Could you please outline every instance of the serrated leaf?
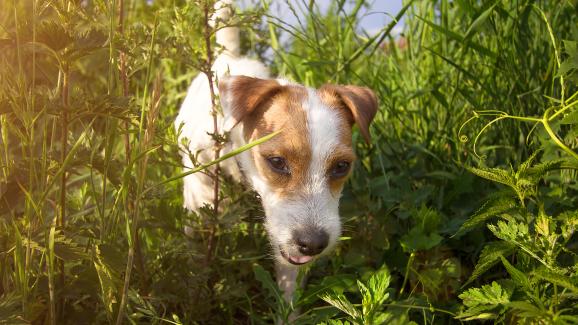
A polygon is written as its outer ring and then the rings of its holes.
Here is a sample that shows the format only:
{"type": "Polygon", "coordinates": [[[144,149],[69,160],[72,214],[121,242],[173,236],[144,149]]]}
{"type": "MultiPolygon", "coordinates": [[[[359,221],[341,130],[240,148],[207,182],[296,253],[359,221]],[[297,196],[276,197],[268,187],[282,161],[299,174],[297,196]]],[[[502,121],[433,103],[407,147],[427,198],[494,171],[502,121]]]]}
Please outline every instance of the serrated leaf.
{"type": "Polygon", "coordinates": [[[521,163],[516,172],[516,178],[519,178],[525,175],[525,174],[535,160],[540,150],[537,150],[532,153],[528,159],[527,159],[522,163],[521,163]]]}
{"type": "Polygon", "coordinates": [[[557,217],[560,227],[563,238],[567,240],[572,236],[573,236],[576,231],[578,227],[578,209],[573,211],[566,211],[562,213],[557,217]]]}
{"type": "Polygon", "coordinates": [[[53,20],[49,20],[41,22],[38,32],[37,43],[43,43],[48,46],[52,50],[57,52],[63,49],[72,43],[73,39],[69,32],[64,27],[61,23],[53,20]]]}
{"type": "Polygon", "coordinates": [[[537,234],[546,237],[550,235],[550,217],[546,216],[543,210],[541,209],[539,214],[535,221],[534,227],[537,234]]]}
{"type": "Polygon", "coordinates": [[[270,274],[270,273],[266,271],[263,267],[257,264],[253,264],[253,270],[255,277],[261,284],[266,291],[270,298],[274,298],[278,302],[283,301],[282,293],[277,284],[273,279],[270,274]]]}
{"type": "Polygon", "coordinates": [[[569,56],[563,61],[558,70],[556,75],[557,77],[565,75],[574,70],[574,71],[578,69],[578,42],[574,41],[566,40],[564,42],[565,51],[569,56]]]}
{"type": "Polygon", "coordinates": [[[389,272],[386,268],[382,268],[374,273],[367,282],[366,285],[358,280],[358,288],[362,295],[362,300],[363,314],[366,321],[371,321],[374,313],[383,303],[389,296],[387,290],[391,278],[389,272]]]}
{"type": "Polygon", "coordinates": [[[470,277],[463,286],[464,287],[468,285],[488,270],[499,262],[501,257],[508,256],[515,251],[515,245],[508,242],[500,241],[496,241],[486,244],[483,248],[477,263],[470,277]]]}
{"type": "Polygon", "coordinates": [[[527,276],[522,272],[517,269],[512,265],[502,256],[501,259],[503,264],[510,275],[515,284],[522,287],[526,290],[531,291],[533,290],[530,282],[527,276]]]}
{"type": "Polygon", "coordinates": [[[354,322],[359,324],[363,323],[363,319],[362,315],[355,307],[343,294],[335,292],[330,292],[332,293],[327,293],[320,295],[320,298],[348,315],[353,318],[354,322]]]}
{"type": "Polygon", "coordinates": [[[577,294],[578,294],[578,278],[576,277],[566,276],[562,274],[555,273],[544,268],[539,268],[534,271],[533,275],[538,278],[542,280],[547,281],[565,288],[577,294]]]}
{"type": "Polygon", "coordinates": [[[509,299],[511,294],[502,288],[498,283],[494,281],[489,285],[484,285],[480,288],[472,288],[463,293],[459,295],[459,298],[463,300],[464,305],[468,307],[476,307],[481,305],[485,305],[494,306],[509,303],[509,299]]]}
{"type": "Polygon", "coordinates": [[[274,300],[271,307],[274,307],[278,316],[285,320],[289,315],[291,308],[288,304],[283,297],[282,291],[277,284],[273,279],[270,274],[263,267],[258,264],[253,264],[253,272],[257,281],[259,281],[269,297],[274,300]]]}
{"type": "Polygon", "coordinates": [[[454,237],[465,233],[477,227],[489,219],[511,210],[517,207],[517,202],[513,198],[509,197],[498,197],[498,198],[488,201],[473,215],[466,221],[462,225],[456,234],[453,235],[454,237]]]}
{"type": "Polygon", "coordinates": [[[578,124],[578,110],[575,110],[565,115],[563,119],[559,122],[562,124],[578,124]]]}
{"type": "Polygon", "coordinates": [[[382,268],[374,273],[370,278],[367,283],[367,285],[373,297],[373,303],[380,305],[388,298],[387,288],[388,288],[391,278],[389,271],[385,268],[382,268]]]}
{"type": "Polygon", "coordinates": [[[538,307],[526,301],[515,301],[508,304],[507,306],[513,309],[513,312],[519,317],[533,319],[531,320],[536,321],[542,318],[546,318],[544,316],[549,319],[547,310],[542,310],[538,307]]]}
{"type": "Polygon", "coordinates": [[[523,223],[518,223],[514,221],[505,222],[501,220],[494,225],[492,224],[488,225],[488,229],[498,238],[508,241],[513,242],[520,242],[524,240],[527,236],[529,232],[527,224],[523,223]]]}
{"type": "Polygon", "coordinates": [[[95,246],[93,263],[99,279],[101,291],[101,298],[103,302],[105,309],[110,320],[112,320],[113,314],[113,306],[117,301],[116,292],[117,294],[117,288],[120,284],[120,280],[117,274],[111,269],[107,265],[103,260],[98,246],[95,246]]]}
{"type": "Polygon", "coordinates": [[[513,176],[510,172],[497,168],[479,168],[467,166],[465,168],[469,171],[476,175],[489,180],[507,185],[515,189],[515,184],[516,184],[515,180],[513,176]]]}

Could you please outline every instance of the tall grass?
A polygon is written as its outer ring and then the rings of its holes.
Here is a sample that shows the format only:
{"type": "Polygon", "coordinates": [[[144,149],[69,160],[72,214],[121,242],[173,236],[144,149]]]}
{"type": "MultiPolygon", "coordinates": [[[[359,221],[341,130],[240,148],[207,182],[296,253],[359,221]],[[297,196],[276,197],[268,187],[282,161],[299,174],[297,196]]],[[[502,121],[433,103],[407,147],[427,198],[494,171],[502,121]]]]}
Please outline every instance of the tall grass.
{"type": "Polygon", "coordinates": [[[355,1],[352,11],[345,11],[345,1],[336,1],[327,12],[320,12],[314,2],[286,2],[301,23],[293,26],[267,14],[268,2],[237,16],[248,54],[270,63],[275,72],[313,87],[327,82],[364,85],[377,91],[381,108],[372,127],[373,144],[356,141],[359,159],[341,202],[345,231],[337,251],[308,270],[309,283],[289,305],[282,301],[270,273],[272,269],[257,196],[221,175],[217,203],[193,214],[182,209],[180,151],[172,123],[190,81],[219,50],[205,41],[203,27],[213,1],[112,1],[4,1],[0,15],[0,323],[266,323],[276,319],[274,313],[300,307],[303,314],[297,321],[305,324],[346,320],[356,323],[444,323],[489,317],[502,322],[522,320],[546,323],[576,321],[576,263],[576,150],[578,135],[576,116],[577,4],[570,1],[406,1],[395,19],[404,18],[404,46],[391,34],[394,22],[372,36],[360,31],[359,23],[364,1],[355,1]],[[196,234],[190,239],[181,231],[186,224],[196,234]]]}

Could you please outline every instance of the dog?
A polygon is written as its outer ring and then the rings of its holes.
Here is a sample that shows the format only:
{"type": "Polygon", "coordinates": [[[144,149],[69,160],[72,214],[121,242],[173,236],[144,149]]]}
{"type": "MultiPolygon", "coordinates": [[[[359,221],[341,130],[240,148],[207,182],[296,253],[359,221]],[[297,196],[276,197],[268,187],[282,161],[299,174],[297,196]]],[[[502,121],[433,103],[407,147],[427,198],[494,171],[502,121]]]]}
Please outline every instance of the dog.
{"type": "MultiPolygon", "coordinates": [[[[276,131],[282,131],[270,140],[221,163],[222,171],[239,181],[243,180],[260,195],[265,214],[265,225],[276,262],[276,274],[278,285],[284,292],[284,297],[289,303],[297,286],[297,276],[300,267],[331,251],[338,241],[341,233],[341,225],[338,208],[342,190],[356,158],[352,145],[352,126],[356,123],[365,141],[370,142],[369,126],[378,110],[377,98],[372,90],[362,86],[326,84],[316,90],[282,79],[271,79],[267,68],[263,63],[240,56],[239,30],[236,26],[217,29],[215,42],[224,49],[214,62],[213,71],[218,83],[218,93],[224,116],[218,116],[219,131],[230,131],[230,140],[221,151],[225,153],[276,131]]],[[[175,122],[180,139],[187,138],[189,152],[199,152],[197,162],[206,163],[213,159],[213,119],[209,81],[205,74],[199,74],[192,82],[175,122]]],[[[194,212],[213,199],[213,180],[202,172],[184,176],[184,207],[194,212]]],[[[226,21],[232,14],[231,0],[217,2],[213,21],[226,21]]],[[[185,171],[195,168],[188,154],[182,154],[185,171]]]]}

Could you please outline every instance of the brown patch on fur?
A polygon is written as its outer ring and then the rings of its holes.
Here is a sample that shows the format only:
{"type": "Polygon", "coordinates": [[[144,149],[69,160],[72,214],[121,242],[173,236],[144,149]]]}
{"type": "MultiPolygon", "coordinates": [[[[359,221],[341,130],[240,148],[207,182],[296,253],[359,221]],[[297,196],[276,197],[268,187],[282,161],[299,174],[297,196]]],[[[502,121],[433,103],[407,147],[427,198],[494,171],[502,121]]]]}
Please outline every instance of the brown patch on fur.
{"type": "MultiPolygon", "coordinates": [[[[276,80],[265,80],[241,76],[236,76],[221,80],[219,87],[221,94],[221,101],[227,101],[234,118],[238,121],[243,121],[243,130],[246,141],[253,141],[278,130],[284,130],[279,135],[251,150],[252,157],[259,174],[263,175],[271,190],[280,197],[298,196],[305,192],[304,188],[308,179],[312,158],[312,151],[308,126],[307,113],[302,106],[308,99],[308,92],[305,87],[294,85],[281,86],[276,80]],[[285,159],[290,169],[290,174],[280,174],[271,169],[266,159],[271,157],[281,157],[285,159]]],[[[327,85],[316,91],[322,103],[337,112],[340,121],[339,144],[327,158],[324,166],[327,185],[334,197],[338,197],[349,175],[341,177],[331,177],[330,172],[338,162],[345,161],[351,164],[355,161],[355,155],[352,148],[351,127],[353,123],[359,123],[363,136],[369,139],[368,126],[377,108],[374,94],[366,88],[351,86],[337,86],[327,85]],[[369,100],[357,97],[369,96],[369,100]]]]}
{"type": "Polygon", "coordinates": [[[369,88],[349,85],[336,85],[326,84],[319,89],[320,96],[326,103],[330,103],[331,107],[339,107],[343,108],[350,113],[350,121],[355,122],[359,127],[361,133],[367,143],[370,143],[369,125],[373,119],[377,111],[378,106],[375,94],[369,88]]]}
{"type": "Polygon", "coordinates": [[[311,163],[311,150],[306,112],[302,109],[302,104],[307,98],[307,91],[304,87],[290,85],[285,86],[272,97],[264,104],[257,108],[244,122],[244,134],[247,141],[252,141],[278,130],[283,130],[278,136],[256,147],[252,151],[253,159],[260,174],[264,176],[272,190],[280,197],[288,197],[301,193],[306,181],[309,167],[311,163]],[[277,173],[270,168],[267,161],[267,157],[281,157],[285,158],[290,169],[290,176],[277,173]]]}
{"type": "Polygon", "coordinates": [[[262,79],[244,76],[231,76],[229,77],[224,77],[220,80],[218,85],[220,96],[223,106],[228,105],[231,109],[231,113],[237,123],[251,114],[259,107],[283,88],[275,79],[262,79]]]}

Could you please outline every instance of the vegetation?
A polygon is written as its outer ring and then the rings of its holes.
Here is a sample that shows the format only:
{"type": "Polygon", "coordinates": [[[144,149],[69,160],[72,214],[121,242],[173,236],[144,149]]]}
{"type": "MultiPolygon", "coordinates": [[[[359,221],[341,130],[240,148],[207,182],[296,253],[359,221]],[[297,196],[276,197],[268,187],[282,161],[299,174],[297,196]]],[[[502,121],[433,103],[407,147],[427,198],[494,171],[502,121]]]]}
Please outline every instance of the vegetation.
{"type": "Polygon", "coordinates": [[[574,1],[521,1],[427,0],[406,1],[396,19],[404,18],[403,47],[391,33],[394,23],[371,36],[359,30],[360,10],[369,4],[355,0],[350,11],[344,10],[345,0],[336,1],[327,12],[320,12],[313,2],[286,1],[299,22],[292,26],[268,14],[268,2],[239,14],[236,23],[243,28],[243,46],[248,54],[269,63],[275,72],[314,87],[327,82],[366,85],[376,91],[381,106],[372,128],[373,144],[356,141],[359,159],[341,200],[342,216],[346,230],[336,251],[305,271],[310,279],[291,304],[284,302],[274,281],[258,198],[251,192],[220,174],[219,210],[208,204],[198,215],[182,209],[180,156],[173,122],[190,80],[200,71],[206,71],[212,55],[220,51],[204,41],[215,32],[206,22],[213,0],[138,1],[126,0],[15,0],[3,2],[0,12],[0,296],[0,324],[163,323],[262,324],[286,317],[296,307],[302,311],[295,323],[356,324],[434,324],[491,320],[498,323],[578,324],[578,150],[578,4],[574,1]],[[192,238],[183,233],[185,224],[194,229],[192,238]]]}

